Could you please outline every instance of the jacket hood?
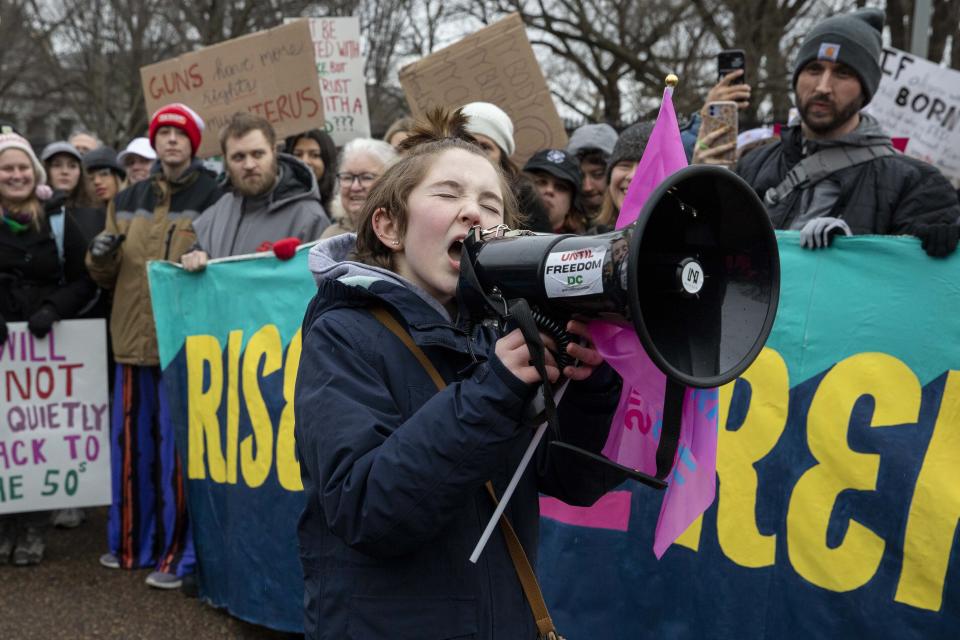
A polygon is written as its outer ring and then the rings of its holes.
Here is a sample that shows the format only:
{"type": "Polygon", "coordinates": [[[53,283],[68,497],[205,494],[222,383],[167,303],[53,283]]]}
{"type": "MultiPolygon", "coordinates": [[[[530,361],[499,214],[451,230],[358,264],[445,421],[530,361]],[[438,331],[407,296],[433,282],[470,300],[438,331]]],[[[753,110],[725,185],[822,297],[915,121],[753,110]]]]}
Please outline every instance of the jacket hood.
{"type": "MultiPolygon", "coordinates": [[[[270,213],[299,200],[312,199],[320,201],[319,189],[317,181],[312,170],[294,156],[284,153],[277,153],[278,175],[277,181],[267,197],[270,201],[266,208],[270,213]]],[[[232,192],[238,199],[243,196],[234,189],[229,177],[229,173],[225,171],[221,184],[224,191],[232,192]]],[[[255,196],[259,199],[266,196],[255,196]]]]}
{"type": "Polygon", "coordinates": [[[806,145],[808,155],[820,149],[829,147],[846,146],[892,145],[891,139],[884,131],[876,118],[869,114],[861,112],[859,124],[855,130],[839,138],[828,140],[807,140],[803,138],[801,124],[793,125],[785,129],[790,140],[790,146],[806,145]]]}
{"type": "Polygon", "coordinates": [[[440,314],[444,320],[451,321],[450,315],[444,307],[426,291],[392,271],[347,259],[356,245],[356,233],[345,233],[319,242],[311,248],[308,259],[308,265],[318,286],[333,279],[345,285],[357,287],[373,292],[380,297],[396,305],[396,297],[404,297],[411,292],[440,314]],[[386,287],[379,285],[374,288],[374,283],[383,283],[390,286],[386,287]]]}
{"type": "Polygon", "coordinates": [[[284,153],[278,153],[278,166],[279,174],[277,183],[271,194],[269,209],[271,211],[284,207],[295,201],[309,199],[320,201],[319,187],[314,172],[294,156],[284,153]]]}

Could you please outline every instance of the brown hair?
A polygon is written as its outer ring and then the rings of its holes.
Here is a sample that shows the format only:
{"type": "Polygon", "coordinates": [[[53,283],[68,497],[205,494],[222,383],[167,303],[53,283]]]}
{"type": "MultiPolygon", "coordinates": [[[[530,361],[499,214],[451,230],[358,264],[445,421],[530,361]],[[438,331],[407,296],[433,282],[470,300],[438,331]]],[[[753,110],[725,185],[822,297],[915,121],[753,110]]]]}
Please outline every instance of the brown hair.
{"type": "MultiPolygon", "coordinates": [[[[408,138],[399,145],[400,151],[406,155],[389,167],[373,187],[361,211],[357,227],[356,249],[351,258],[363,263],[394,270],[393,253],[376,235],[373,225],[375,211],[382,209],[389,211],[402,237],[406,232],[409,214],[407,205],[410,194],[424,179],[441,153],[454,149],[459,149],[486,159],[486,155],[466,129],[467,119],[459,108],[455,111],[440,107],[428,113],[424,120],[418,120],[408,138]]],[[[498,176],[504,205],[503,223],[513,227],[519,218],[517,204],[509,183],[500,169],[491,163],[498,176]]]]}
{"type": "MultiPolygon", "coordinates": [[[[95,202],[95,198],[90,192],[88,183],[89,179],[89,173],[84,169],[82,161],[76,160],[79,166],[80,172],[77,184],[66,196],[64,202],[65,206],[69,208],[79,207],[82,208],[100,208],[100,203],[95,202]]],[[[68,155],[66,154],[55,154],[43,162],[43,163],[49,177],[53,160],[59,155],[68,155]]],[[[125,187],[125,181],[119,184],[118,191],[125,187]]]]}
{"type": "Polygon", "coordinates": [[[402,132],[412,132],[417,121],[411,116],[403,116],[392,123],[387,130],[383,138],[383,141],[390,143],[391,138],[396,134],[402,132]]]}
{"type": "Polygon", "coordinates": [[[222,152],[226,156],[226,141],[231,138],[241,138],[253,131],[258,130],[262,132],[272,150],[276,149],[276,133],[269,121],[264,118],[248,112],[236,112],[230,119],[227,124],[219,133],[219,141],[222,152]]]}

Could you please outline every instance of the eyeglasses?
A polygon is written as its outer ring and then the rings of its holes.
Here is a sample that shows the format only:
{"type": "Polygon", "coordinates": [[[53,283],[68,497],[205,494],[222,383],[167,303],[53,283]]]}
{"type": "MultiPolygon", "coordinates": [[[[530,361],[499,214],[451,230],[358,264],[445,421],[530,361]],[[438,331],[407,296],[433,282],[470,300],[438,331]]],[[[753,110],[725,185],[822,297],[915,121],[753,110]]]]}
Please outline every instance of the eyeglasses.
{"type": "Polygon", "coordinates": [[[336,174],[341,186],[352,186],[354,181],[358,181],[361,186],[365,187],[369,187],[376,179],[380,177],[378,174],[369,173],[355,174],[346,172],[336,174]]]}

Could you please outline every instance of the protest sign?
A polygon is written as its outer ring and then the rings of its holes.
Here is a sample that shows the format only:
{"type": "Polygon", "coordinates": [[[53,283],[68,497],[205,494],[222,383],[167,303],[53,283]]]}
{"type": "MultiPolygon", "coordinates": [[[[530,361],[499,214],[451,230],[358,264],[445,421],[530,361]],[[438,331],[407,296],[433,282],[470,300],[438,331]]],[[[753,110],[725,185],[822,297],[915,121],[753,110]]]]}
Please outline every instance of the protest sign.
{"type": "Polygon", "coordinates": [[[233,114],[239,111],[248,111],[268,119],[280,137],[324,126],[324,116],[309,25],[306,21],[299,21],[231,40],[168,60],[140,68],[148,115],[170,102],[183,102],[199,113],[206,124],[198,157],[209,157],[220,153],[218,134],[233,114]]]}
{"type": "Polygon", "coordinates": [[[333,139],[337,146],[341,146],[352,139],[371,135],[364,71],[365,60],[361,53],[361,41],[359,17],[309,18],[316,60],[316,71],[319,78],[325,117],[325,130],[333,139]]]}
{"type": "Polygon", "coordinates": [[[502,108],[512,119],[515,129],[516,152],[513,158],[521,164],[537,151],[546,148],[564,148],[568,142],[565,130],[527,36],[524,25],[518,14],[512,15],[420,60],[400,70],[400,81],[414,115],[421,115],[434,106],[459,107],[474,101],[491,102],[502,108]]]}
{"type": "Polygon", "coordinates": [[[111,504],[110,460],[106,330],[104,320],[59,321],[45,339],[36,338],[27,330],[26,323],[8,323],[9,335],[0,348],[0,483],[0,514],[111,504]]]}
{"type": "Polygon", "coordinates": [[[885,48],[881,62],[882,75],[879,87],[866,111],[876,117],[890,136],[908,138],[906,154],[937,166],[943,174],[953,182],[954,186],[960,188],[960,72],[937,65],[923,58],[892,48],[885,48]]]}

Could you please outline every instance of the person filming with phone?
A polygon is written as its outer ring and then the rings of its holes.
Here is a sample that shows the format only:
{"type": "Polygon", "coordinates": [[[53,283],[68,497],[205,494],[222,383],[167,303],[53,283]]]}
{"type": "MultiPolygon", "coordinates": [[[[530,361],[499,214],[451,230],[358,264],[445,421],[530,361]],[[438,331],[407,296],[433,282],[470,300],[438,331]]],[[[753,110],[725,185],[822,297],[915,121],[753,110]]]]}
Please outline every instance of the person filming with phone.
{"type": "Polygon", "coordinates": [[[732,168],[737,158],[738,112],[749,107],[752,88],[746,82],[745,55],[743,49],[723,50],[718,55],[718,82],[709,91],[704,105],[700,112],[693,117],[697,120],[690,129],[697,128],[691,164],[715,164],[732,168]]]}
{"type": "Polygon", "coordinates": [[[875,94],[881,79],[880,59],[883,13],[876,9],[863,9],[849,14],[830,17],[813,28],[802,45],[793,72],[793,85],[801,122],[781,130],[781,140],[744,155],[735,169],[763,198],[775,228],[800,230],[802,246],[810,249],[828,247],[834,235],[916,235],[929,256],[942,257],[955,252],[960,234],[960,205],[947,179],[932,165],[896,152],[887,134],[873,117],[861,112],[875,94]]]}

